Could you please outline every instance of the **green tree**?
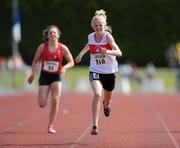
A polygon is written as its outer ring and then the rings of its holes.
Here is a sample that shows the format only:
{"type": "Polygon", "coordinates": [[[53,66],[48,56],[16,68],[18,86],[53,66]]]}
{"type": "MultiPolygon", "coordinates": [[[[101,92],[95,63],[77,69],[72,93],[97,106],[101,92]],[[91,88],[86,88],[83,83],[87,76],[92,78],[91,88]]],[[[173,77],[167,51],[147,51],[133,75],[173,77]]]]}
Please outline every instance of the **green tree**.
{"type": "MultiPolygon", "coordinates": [[[[176,42],[180,40],[180,10],[179,12],[180,4],[180,0],[120,0],[89,0],[85,1],[81,0],[28,0],[30,1],[19,0],[19,4],[21,12],[22,41],[19,43],[20,52],[23,56],[25,61],[30,64],[38,46],[42,42],[41,35],[42,30],[48,25],[54,24],[59,26],[62,32],[61,41],[69,47],[74,57],[81,51],[87,41],[87,35],[93,31],[90,25],[94,12],[98,9],[103,9],[107,12],[109,25],[112,27],[114,37],[117,43],[123,52],[123,57],[118,61],[123,62],[127,60],[131,60],[135,62],[140,66],[144,66],[148,61],[152,61],[158,66],[166,66],[165,52],[171,43],[176,42]]],[[[0,29],[1,34],[0,56],[7,56],[12,54],[11,47],[11,4],[12,0],[0,0],[0,14],[1,18],[0,29]]],[[[87,64],[87,62],[89,57],[88,54],[84,57],[82,64],[87,64]]]]}

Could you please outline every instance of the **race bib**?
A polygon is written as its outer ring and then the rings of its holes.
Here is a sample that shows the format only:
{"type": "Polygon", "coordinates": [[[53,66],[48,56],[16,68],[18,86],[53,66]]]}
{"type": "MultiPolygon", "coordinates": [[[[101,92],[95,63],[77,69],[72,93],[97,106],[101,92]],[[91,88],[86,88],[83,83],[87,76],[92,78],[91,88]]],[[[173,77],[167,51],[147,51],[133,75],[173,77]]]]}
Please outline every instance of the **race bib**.
{"type": "Polygon", "coordinates": [[[44,70],[50,72],[57,72],[58,71],[59,63],[60,62],[54,61],[44,61],[43,71],[44,70]]]}
{"type": "Polygon", "coordinates": [[[105,60],[106,56],[103,54],[98,54],[93,57],[95,57],[96,65],[99,65],[106,64],[105,60]]]}

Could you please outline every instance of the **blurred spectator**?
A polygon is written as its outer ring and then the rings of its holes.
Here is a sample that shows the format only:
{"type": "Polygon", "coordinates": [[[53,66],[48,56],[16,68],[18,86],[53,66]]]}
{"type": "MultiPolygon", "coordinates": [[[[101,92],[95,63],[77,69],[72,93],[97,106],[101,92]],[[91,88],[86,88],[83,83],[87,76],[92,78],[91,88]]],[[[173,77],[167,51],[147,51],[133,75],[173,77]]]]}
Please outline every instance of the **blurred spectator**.
{"type": "Polygon", "coordinates": [[[177,92],[180,92],[180,43],[179,41],[176,45],[176,50],[175,54],[177,66],[176,71],[176,86],[177,92]]]}
{"type": "Polygon", "coordinates": [[[176,66],[176,56],[175,58],[176,53],[175,55],[176,49],[176,44],[172,43],[168,49],[167,48],[166,54],[166,58],[168,62],[168,66],[171,68],[175,68],[176,66]]]}
{"type": "Polygon", "coordinates": [[[143,74],[139,72],[138,68],[136,64],[132,62],[129,62],[129,64],[130,64],[132,68],[132,72],[130,76],[131,81],[133,81],[140,84],[141,83],[143,78],[143,74]]]}
{"type": "Polygon", "coordinates": [[[145,75],[142,82],[142,91],[146,93],[157,93],[164,92],[165,90],[164,82],[160,79],[156,77],[156,69],[155,65],[151,62],[149,62],[146,67],[145,70],[145,75]]]}
{"type": "Polygon", "coordinates": [[[6,66],[7,70],[8,70],[12,71],[14,68],[14,64],[13,57],[12,56],[8,57],[8,58],[6,62],[6,66]]]}
{"type": "Polygon", "coordinates": [[[155,77],[156,75],[156,69],[155,65],[151,62],[148,62],[148,63],[145,69],[145,73],[146,77],[150,78],[150,79],[155,77]]]}
{"type": "Polygon", "coordinates": [[[31,67],[25,63],[20,53],[19,53],[15,55],[9,59],[9,67],[11,68],[15,68],[15,70],[22,72],[25,74],[24,85],[24,89],[27,90],[31,90],[33,89],[33,85],[31,85],[27,82],[27,78],[29,77],[31,71],[31,67]]]}
{"type": "Polygon", "coordinates": [[[24,73],[25,77],[24,76],[24,81],[23,85],[25,90],[32,90],[34,86],[35,85],[29,85],[29,83],[27,83],[27,78],[29,75],[31,68],[30,70],[30,66],[29,66],[23,61],[22,57],[18,52],[18,54],[11,56],[7,57],[9,58],[0,57],[0,82],[3,87],[12,87],[16,88],[17,84],[16,74],[18,74],[15,72],[19,71],[23,73],[24,73]]]}
{"type": "Polygon", "coordinates": [[[2,84],[3,85],[5,85],[5,79],[6,81],[5,77],[6,73],[5,75],[5,58],[4,57],[0,57],[0,84],[1,82],[0,88],[2,84]]]}
{"type": "Polygon", "coordinates": [[[121,91],[121,92],[125,93],[129,93],[132,92],[131,81],[132,81],[139,84],[140,83],[142,82],[142,78],[143,78],[142,74],[139,72],[137,67],[135,63],[130,61],[128,61],[124,64],[119,65],[120,80],[118,86],[116,87],[119,87],[121,91]]]}
{"type": "Polygon", "coordinates": [[[21,71],[25,73],[28,73],[26,72],[30,70],[30,66],[28,66],[23,60],[22,56],[19,54],[17,54],[13,56],[14,64],[14,65],[16,69],[17,70],[21,71]]]}
{"type": "Polygon", "coordinates": [[[4,63],[4,58],[2,57],[0,57],[0,66],[1,68],[4,63]]]}
{"type": "Polygon", "coordinates": [[[126,94],[131,92],[132,88],[131,87],[129,78],[133,70],[130,64],[126,63],[127,64],[123,64],[119,65],[119,67],[120,77],[121,75],[120,80],[118,83],[119,84],[118,87],[122,93],[126,93],[126,94]]]}

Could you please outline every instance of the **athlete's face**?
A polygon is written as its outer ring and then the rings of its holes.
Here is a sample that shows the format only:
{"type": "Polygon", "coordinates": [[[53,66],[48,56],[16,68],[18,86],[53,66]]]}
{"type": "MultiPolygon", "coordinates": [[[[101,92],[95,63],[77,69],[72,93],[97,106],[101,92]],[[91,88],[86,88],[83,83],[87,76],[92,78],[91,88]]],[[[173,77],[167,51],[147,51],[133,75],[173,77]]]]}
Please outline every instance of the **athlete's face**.
{"type": "Polygon", "coordinates": [[[55,28],[50,28],[48,32],[48,36],[49,40],[58,40],[59,36],[60,36],[58,30],[55,28]]]}
{"type": "Polygon", "coordinates": [[[93,25],[92,26],[95,32],[103,32],[105,28],[105,22],[104,18],[100,17],[93,20],[93,25]]]}

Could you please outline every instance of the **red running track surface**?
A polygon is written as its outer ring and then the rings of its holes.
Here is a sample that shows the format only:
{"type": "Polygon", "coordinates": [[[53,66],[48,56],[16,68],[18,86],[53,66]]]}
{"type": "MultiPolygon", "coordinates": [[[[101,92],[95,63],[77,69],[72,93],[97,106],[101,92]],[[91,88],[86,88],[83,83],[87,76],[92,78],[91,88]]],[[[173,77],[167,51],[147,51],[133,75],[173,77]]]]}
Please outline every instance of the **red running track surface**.
{"type": "Polygon", "coordinates": [[[90,130],[92,125],[91,108],[91,101],[92,94],[63,93],[60,102],[60,108],[58,117],[55,126],[57,133],[55,134],[47,134],[47,127],[50,103],[43,109],[37,105],[37,93],[23,93],[21,94],[5,96],[0,96],[0,148],[22,148],[26,147],[31,148],[180,148],[180,94],[134,94],[130,95],[116,94],[113,95],[113,100],[111,105],[112,113],[109,118],[104,117],[101,103],[101,111],[99,125],[99,132],[97,136],[90,136],[90,130]]]}

